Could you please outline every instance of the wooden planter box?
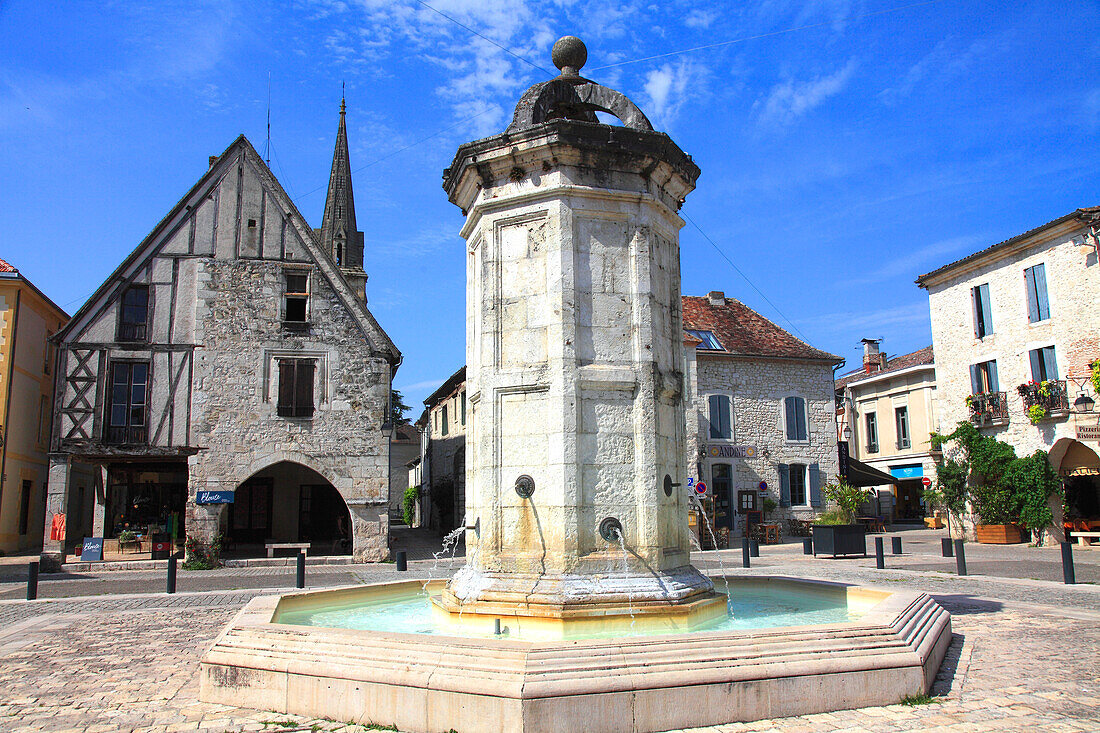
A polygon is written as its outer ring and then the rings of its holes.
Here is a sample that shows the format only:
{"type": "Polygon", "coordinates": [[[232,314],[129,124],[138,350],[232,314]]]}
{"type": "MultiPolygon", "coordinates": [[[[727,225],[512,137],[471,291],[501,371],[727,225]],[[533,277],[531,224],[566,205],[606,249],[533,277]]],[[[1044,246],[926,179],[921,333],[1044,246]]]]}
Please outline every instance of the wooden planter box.
{"type": "Polygon", "coordinates": [[[858,554],[867,555],[866,544],[866,529],[862,524],[856,525],[813,525],[813,555],[822,554],[835,556],[839,555],[858,554]]]}
{"type": "Polygon", "coordinates": [[[977,543],[985,544],[1012,544],[1024,542],[1023,532],[1019,526],[1014,524],[1006,525],[978,525],[975,527],[977,543]]]}

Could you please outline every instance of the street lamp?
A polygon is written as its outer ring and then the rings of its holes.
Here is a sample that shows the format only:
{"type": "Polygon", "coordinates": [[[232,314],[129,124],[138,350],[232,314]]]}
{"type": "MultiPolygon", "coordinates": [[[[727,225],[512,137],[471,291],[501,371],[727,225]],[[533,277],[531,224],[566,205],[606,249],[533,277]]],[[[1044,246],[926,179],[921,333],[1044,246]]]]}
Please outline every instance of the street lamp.
{"type": "Polygon", "coordinates": [[[388,440],[391,438],[394,432],[394,424],[388,420],[383,422],[380,429],[384,437],[388,440]]]}
{"type": "Polygon", "coordinates": [[[846,442],[850,442],[852,435],[852,430],[849,424],[845,426],[842,432],[843,440],[846,442]]]}
{"type": "Polygon", "coordinates": [[[1094,400],[1083,391],[1082,390],[1074,402],[1074,410],[1078,413],[1087,413],[1091,412],[1095,404],[1094,400]]]}

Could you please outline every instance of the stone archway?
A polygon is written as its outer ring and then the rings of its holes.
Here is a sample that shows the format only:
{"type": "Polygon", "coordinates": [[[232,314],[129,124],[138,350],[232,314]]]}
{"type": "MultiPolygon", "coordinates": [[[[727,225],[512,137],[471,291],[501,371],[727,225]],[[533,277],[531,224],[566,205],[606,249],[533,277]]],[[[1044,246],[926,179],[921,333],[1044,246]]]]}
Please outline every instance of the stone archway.
{"type": "Polygon", "coordinates": [[[1092,525],[1100,521],[1100,458],[1094,450],[1079,441],[1066,438],[1060,440],[1053,446],[1049,456],[1064,484],[1066,513],[1064,520],[1066,524],[1080,530],[1090,529],[1092,525]]]}

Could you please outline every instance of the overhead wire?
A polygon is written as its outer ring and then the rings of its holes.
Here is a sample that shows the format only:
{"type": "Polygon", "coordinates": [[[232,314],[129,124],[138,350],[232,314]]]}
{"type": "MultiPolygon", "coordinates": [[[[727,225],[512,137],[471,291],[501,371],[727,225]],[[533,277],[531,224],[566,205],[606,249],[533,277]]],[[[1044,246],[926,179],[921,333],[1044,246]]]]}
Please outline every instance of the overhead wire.
{"type": "Polygon", "coordinates": [[[446,19],[505,52],[519,60],[553,77],[554,73],[522,56],[514,52],[503,45],[432,6],[422,0],[416,0],[417,3],[434,12],[446,19]]]}

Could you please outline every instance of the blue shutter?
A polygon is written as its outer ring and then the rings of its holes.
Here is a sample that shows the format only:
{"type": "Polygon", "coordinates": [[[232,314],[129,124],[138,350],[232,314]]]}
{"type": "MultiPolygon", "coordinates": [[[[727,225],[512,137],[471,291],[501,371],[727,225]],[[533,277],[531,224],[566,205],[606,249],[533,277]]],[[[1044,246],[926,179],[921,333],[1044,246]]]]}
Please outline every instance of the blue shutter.
{"type": "Polygon", "coordinates": [[[722,394],[719,398],[720,413],[719,411],[719,424],[721,437],[727,439],[732,438],[731,423],[731,405],[730,398],[722,394]]]}
{"type": "Polygon", "coordinates": [[[1038,302],[1036,295],[1036,285],[1035,268],[1027,268],[1024,270],[1025,278],[1025,284],[1027,295],[1028,314],[1029,322],[1034,323],[1040,320],[1040,316],[1038,302]]]}
{"type": "Polygon", "coordinates": [[[983,335],[989,335],[993,333],[992,316],[990,301],[989,288],[988,284],[984,284],[979,287],[979,292],[981,303],[984,331],[983,335]]]}
{"type": "Polygon", "coordinates": [[[1044,362],[1046,377],[1047,380],[1058,380],[1058,372],[1054,347],[1041,348],[1041,355],[1044,362]]]}
{"type": "Polygon", "coordinates": [[[790,483],[789,466],[786,464],[778,464],[778,470],[780,482],[780,507],[790,507],[790,483]]]}
{"type": "Polygon", "coordinates": [[[1050,317],[1046,278],[1045,275],[1045,264],[1040,264],[1032,268],[1037,301],[1036,307],[1038,316],[1037,320],[1045,320],[1050,317]]]}
{"type": "Polygon", "coordinates": [[[979,291],[979,287],[971,287],[972,297],[972,313],[974,324],[974,331],[975,337],[979,338],[983,335],[981,321],[982,321],[980,301],[979,291]]]}
{"type": "Polygon", "coordinates": [[[990,392],[1000,392],[996,360],[991,360],[989,363],[990,392]]]}
{"type": "Polygon", "coordinates": [[[808,418],[807,411],[807,405],[805,399],[801,398],[797,398],[795,405],[801,409],[798,409],[799,427],[799,440],[808,440],[808,427],[807,422],[808,418]]]}
{"type": "Polygon", "coordinates": [[[786,423],[786,436],[787,440],[797,440],[797,418],[795,415],[795,406],[793,397],[788,397],[784,400],[786,423]]]}
{"type": "Polygon", "coordinates": [[[1039,349],[1029,351],[1029,356],[1032,380],[1037,382],[1042,380],[1042,370],[1043,366],[1041,362],[1041,355],[1039,349]]]}
{"type": "Polygon", "coordinates": [[[809,466],[810,498],[811,505],[815,507],[820,507],[824,505],[821,487],[820,465],[816,463],[809,466]]]}
{"type": "Polygon", "coordinates": [[[979,394],[983,391],[980,379],[979,370],[979,365],[971,365],[970,370],[972,389],[972,394],[979,394]]]}
{"type": "Polygon", "coordinates": [[[719,399],[719,395],[713,395],[708,398],[709,408],[709,433],[711,439],[721,438],[721,429],[720,418],[719,399]]]}

